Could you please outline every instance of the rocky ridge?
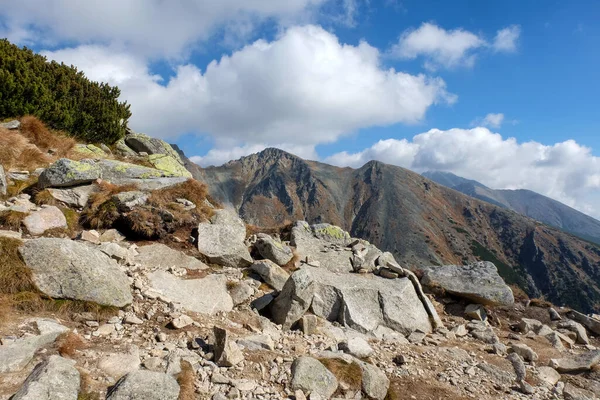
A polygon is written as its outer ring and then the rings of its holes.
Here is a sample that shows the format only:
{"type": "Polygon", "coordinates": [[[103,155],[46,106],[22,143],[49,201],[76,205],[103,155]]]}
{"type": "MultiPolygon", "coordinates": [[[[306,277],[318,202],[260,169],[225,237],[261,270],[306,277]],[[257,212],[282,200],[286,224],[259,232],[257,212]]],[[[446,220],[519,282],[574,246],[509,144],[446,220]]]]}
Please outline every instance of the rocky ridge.
{"type": "MultiPolygon", "coordinates": [[[[45,227],[46,218],[40,218],[40,230],[31,230],[27,224],[4,226],[0,238],[4,250],[16,246],[12,265],[19,265],[21,277],[29,276],[37,294],[47,302],[104,305],[93,312],[74,309],[65,313],[43,309],[23,310],[16,307],[0,325],[0,399],[261,399],[434,399],[581,399],[599,396],[598,378],[600,318],[516,297],[492,264],[451,265],[410,271],[391,253],[334,225],[298,221],[288,230],[252,233],[233,210],[222,209],[179,183],[167,186],[175,193],[159,206],[156,197],[166,176],[131,176],[132,169],[113,168],[113,175],[82,179],[85,169],[68,167],[70,162],[58,160],[38,175],[51,176],[49,189],[74,191],[92,185],[89,200],[72,203],[55,198],[56,205],[39,206],[36,191],[7,198],[2,210],[31,215],[53,207],[72,223],[68,210],[89,218],[91,204],[99,203],[99,193],[105,195],[103,206],[124,215],[125,220],[107,218],[114,226],[95,229],[45,227]],[[124,223],[143,210],[160,219],[145,221],[151,235],[124,223]],[[138,178],[139,185],[117,193],[107,182],[138,178]],[[172,218],[188,220],[184,225],[173,224],[172,218]]],[[[118,150],[134,161],[150,150],[172,157],[167,144],[151,141],[143,150],[123,141],[118,150]]],[[[106,165],[95,158],[86,165],[106,165]]],[[[14,178],[7,177],[7,188],[14,187],[14,178]]]]}

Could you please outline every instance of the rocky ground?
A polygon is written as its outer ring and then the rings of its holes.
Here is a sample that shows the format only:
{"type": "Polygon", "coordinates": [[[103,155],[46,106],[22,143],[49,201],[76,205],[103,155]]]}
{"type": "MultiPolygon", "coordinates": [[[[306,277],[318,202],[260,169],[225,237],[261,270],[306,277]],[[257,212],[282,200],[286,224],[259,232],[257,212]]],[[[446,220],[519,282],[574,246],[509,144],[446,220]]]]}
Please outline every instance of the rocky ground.
{"type": "Polygon", "coordinates": [[[1,289],[0,399],[138,399],[142,400],[237,399],[593,399],[600,395],[598,378],[600,319],[539,301],[515,297],[491,263],[406,270],[389,254],[333,225],[299,222],[281,229],[264,230],[248,226],[233,212],[212,204],[176,165],[181,165],[169,144],[132,133],[118,148],[91,150],[100,157],[55,160],[42,170],[22,172],[0,169],[3,189],[13,190],[20,177],[39,176],[29,189],[9,195],[0,203],[1,289]],[[146,161],[169,159],[169,163],[150,166],[146,161]]]}

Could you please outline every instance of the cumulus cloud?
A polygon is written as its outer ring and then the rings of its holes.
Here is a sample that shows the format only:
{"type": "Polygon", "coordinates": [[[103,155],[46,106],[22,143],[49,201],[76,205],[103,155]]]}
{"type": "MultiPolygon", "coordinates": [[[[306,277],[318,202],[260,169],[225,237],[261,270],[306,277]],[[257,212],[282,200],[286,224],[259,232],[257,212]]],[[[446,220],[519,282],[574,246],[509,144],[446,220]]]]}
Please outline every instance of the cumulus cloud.
{"type": "Polygon", "coordinates": [[[447,68],[453,68],[462,66],[469,67],[473,66],[480,50],[491,47],[497,52],[510,52],[516,50],[516,41],[520,34],[520,29],[517,25],[508,27],[498,31],[493,43],[491,44],[482,36],[460,28],[452,30],[446,30],[432,23],[423,23],[419,28],[406,30],[400,37],[398,41],[390,50],[391,56],[403,59],[414,59],[418,57],[425,57],[425,68],[432,70],[442,67],[447,68]]]}
{"type": "Polygon", "coordinates": [[[428,170],[438,170],[451,172],[463,177],[477,180],[492,188],[521,189],[529,189],[558,200],[597,217],[600,216],[600,210],[591,199],[600,188],[600,158],[593,155],[591,149],[571,140],[551,145],[545,145],[534,141],[521,143],[514,138],[506,138],[483,127],[470,129],[451,129],[446,131],[435,129],[415,136],[410,140],[381,140],[369,148],[357,153],[337,153],[324,160],[336,165],[357,167],[373,159],[400,166],[420,172],[428,170]]]}
{"type": "Polygon", "coordinates": [[[516,51],[517,47],[517,41],[520,35],[521,29],[519,25],[513,25],[500,30],[496,34],[494,41],[492,45],[494,50],[498,52],[512,52],[516,51]]]}
{"type": "Polygon", "coordinates": [[[235,30],[242,25],[247,32],[249,24],[255,25],[269,18],[282,20],[298,18],[323,4],[326,0],[187,0],[115,0],[93,1],[67,0],[22,0],[16,1],[0,0],[4,24],[0,24],[0,35],[20,43],[35,42],[55,43],[64,42],[118,44],[126,45],[131,52],[152,57],[178,57],[192,45],[209,38],[219,29],[233,30],[234,35],[239,33],[235,30]]]}
{"type": "Polygon", "coordinates": [[[143,59],[121,52],[116,47],[86,46],[43,53],[50,58],[79,66],[89,77],[116,84],[122,89],[122,98],[131,102],[133,115],[130,124],[133,128],[161,138],[173,138],[182,133],[206,134],[213,137],[219,149],[255,144],[272,145],[282,144],[308,146],[334,142],[344,135],[369,126],[420,122],[429,108],[436,103],[451,103],[457,98],[447,92],[443,80],[422,75],[413,75],[381,67],[379,50],[364,42],[354,46],[340,43],[336,36],[316,26],[291,27],[273,42],[260,40],[210,63],[204,71],[191,64],[177,66],[175,76],[166,84],[150,73],[143,59]]]}

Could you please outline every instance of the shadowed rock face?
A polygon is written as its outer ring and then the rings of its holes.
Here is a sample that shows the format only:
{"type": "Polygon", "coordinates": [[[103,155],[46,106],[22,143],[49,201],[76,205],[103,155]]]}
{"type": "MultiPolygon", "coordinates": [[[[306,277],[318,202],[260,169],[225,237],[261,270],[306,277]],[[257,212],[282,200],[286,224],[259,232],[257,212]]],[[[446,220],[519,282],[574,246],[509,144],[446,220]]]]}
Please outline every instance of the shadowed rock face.
{"type": "Polygon", "coordinates": [[[494,262],[501,276],[509,283],[518,285],[532,296],[544,296],[552,302],[571,306],[585,312],[600,309],[600,247],[503,208],[477,200],[437,184],[422,176],[402,168],[372,161],[357,169],[341,168],[302,159],[277,149],[267,149],[262,152],[217,167],[201,168],[184,159],[186,166],[197,179],[207,183],[213,197],[236,208],[247,223],[271,226],[288,221],[304,220],[310,223],[329,223],[340,226],[353,236],[368,240],[384,251],[390,251],[402,265],[410,267],[453,264],[462,265],[481,260],[494,262]]]}

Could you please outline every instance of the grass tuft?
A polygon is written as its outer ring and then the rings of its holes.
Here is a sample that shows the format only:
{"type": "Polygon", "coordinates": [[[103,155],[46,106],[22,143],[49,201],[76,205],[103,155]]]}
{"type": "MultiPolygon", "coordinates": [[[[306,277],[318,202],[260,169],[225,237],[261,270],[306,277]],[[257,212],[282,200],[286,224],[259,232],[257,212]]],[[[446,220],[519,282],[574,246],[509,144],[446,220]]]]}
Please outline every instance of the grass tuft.
{"type": "Polygon", "coordinates": [[[81,221],[83,225],[93,229],[110,228],[120,215],[115,204],[111,198],[116,194],[123,192],[137,190],[136,185],[116,185],[103,181],[96,184],[99,190],[92,195],[89,200],[81,215],[81,221]]]}
{"type": "Polygon", "coordinates": [[[11,230],[19,230],[22,222],[26,217],[27,213],[20,212],[12,210],[7,210],[9,211],[4,211],[0,212],[0,225],[11,230]]]}
{"type": "Polygon", "coordinates": [[[181,371],[177,377],[177,382],[179,383],[180,389],[178,400],[195,400],[195,388],[194,384],[195,380],[195,373],[193,368],[191,364],[187,361],[181,360],[180,363],[181,371]]]}
{"type": "Polygon", "coordinates": [[[348,363],[340,359],[328,358],[318,359],[337,379],[340,384],[344,384],[351,390],[361,390],[362,382],[362,371],[360,367],[356,362],[348,363]]]}
{"type": "Polygon", "coordinates": [[[73,358],[77,353],[79,351],[86,348],[86,344],[81,336],[73,332],[66,332],[58,337],[56,343],[59,354],[63,357],[73,358]]]}

